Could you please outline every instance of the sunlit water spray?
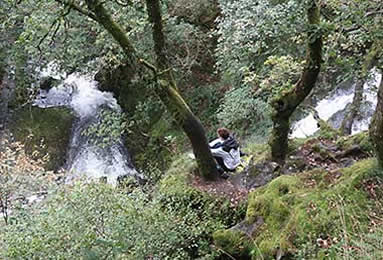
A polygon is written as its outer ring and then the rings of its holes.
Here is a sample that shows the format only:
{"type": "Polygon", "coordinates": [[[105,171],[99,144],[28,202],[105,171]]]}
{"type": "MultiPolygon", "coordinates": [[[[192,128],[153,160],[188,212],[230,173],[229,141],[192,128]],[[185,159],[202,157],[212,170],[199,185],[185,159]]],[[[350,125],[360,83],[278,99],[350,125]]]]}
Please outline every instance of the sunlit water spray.
{"type": "Polygon", "coordinates": [[[119,113],[121,109],[111,93],[98,90],[96,82],[87,77],[75,73],[66,77],[62,84],[47,91],[42,90],[34,104],[40,107],[48,107],[65,106],[71,108],[76,115],[76,119],[72,129],[72,135],[70,143],[66,168],[69,173],[68,181],[78,177],[84,177],[97,178],[106,177],[109,183],[116,183],[118,177],[126,175],[138,175],[132,164],[128,153],[122,142],[121,138],[118,138],[103,148],[92,142],[91,137],[84,135],[84,131],[90,126],[99,123],[99,112],[103,109],[107,109],[119,113]]]}
{"type": "MultiPolygon", "coordinates": [[[[344,90],[338,90],[330,97],[320,101],[315,108],[320,118],[326,121],[337,112],[344,109],[346,106],[352,102],[354,95],[354,86],[352,88],[344,90]]],[[[317,122],[314,118],[312,114],[311,114],[306,117],[300,120],[293,125],[293,131],[289,138],[304,138],[313,135],[318,129],[317,122]]],[[[377,101],[376,92],[370,90],[378,87],[382,79],[382,75],[374,71],[371,79],[364,84],[364,99],[368,102],[372,109],[375,109],[377,101]]],[[[371,117],[365,117],[354,121],[352,128],[352,135],[368,129],[371,117]]]]}

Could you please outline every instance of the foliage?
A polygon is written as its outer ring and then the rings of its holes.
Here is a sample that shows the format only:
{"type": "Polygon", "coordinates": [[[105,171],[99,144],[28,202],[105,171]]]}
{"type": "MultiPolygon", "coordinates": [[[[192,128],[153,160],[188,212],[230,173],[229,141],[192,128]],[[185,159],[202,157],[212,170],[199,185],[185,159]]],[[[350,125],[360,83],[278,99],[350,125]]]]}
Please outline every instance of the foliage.
{"type": "Polygon", "coordinates": [[[217,66],[219,70],[233,78],[237,87],[243,76],[242,72],[248,70],[252,71],[260,69],[262,64],[267,57],[271,55],[286,54],[294,48],[295,44],[301,41],[299,34],[304,29],[302,20],[305,16],[302,1],[285,1],[275,4],[268,0],[254,1],[243,0],[239,1],[225,0],[219,1],[222,12],[222,16],[218,21],[218,28],[216,33],[219,37],[216,53],[217,57],[217,66]]]}
{"type": "Polygon", "coordinates": [[[130,132],[129,128],[133,125],[131,124],[127,125],[126,119],[124,114],[118,111],[114,111],[109,109],[102,109],[97,115],[96,123],[95,122],[82,131],[82,135],[90,137],[90,142],[100,147],[100,148],[104,148],[111,145],[121,138],[121,135],[125,133],[125,132],[129,133],[130,132]]]}
{"type": "MultiPolygon", "coordinates": [[[[28,53],[29,58],[34,61],[38,60],[46,64],[53,59],[59,64],[61,69],[71,71],[75,70],[85,70],[96,63],[89,63],[96,58],[101,58],[99,65],[103,63],[109,64],[118,65],[124,60],[120,48],[98,24],[75,12],[61,6],[55,1],[23,1],[17,8],[31,15],[25,20],[22,33],[17,40],[17,44],[24,46],[28,53]]],[[[137,0],[135,6],[126,8],[118,5],[115,1],[106,3],[117,21],[125,20],[131,28],[129,31],[130,36],[134,38],[144,32],[143,27],[146,23],[146,17],[142,9],[142,4],[137,0]],[[125,12],[120,12],[122,8],[125,12]],[[141,9],[141,13],[136,11],[141,9]]],[[[80,1],[75,1],[81,6],[80,1]]]]}
{"type": "MultiPolygon", "coordinates": [[[[3,135],[0,141],[1,146],[0,151],[0,211],[2,220],[0,221],[7,225],[12,223],[17,220],[12,214],[13,211],[18,211],[21,215],[27,207],[29,202],[38,197],[46,193],[56,186],[53,181],[57,178],[52,172],[46,172],[42,166],[47,161],[49,161],[49,157],[46,156],[42,157],[36,149],[33,153],[34,156],[40,155],[36,160],[26,154],[24,145],[19,142],[11,142],[11,136],[3,135]]],[[[0,238],[0,248],[2,242],[0,238]]],[[[0,228],[3,226],[1,223],[0,228]]]]}
{"type": "Polygon", "coordinates": [[[7,258],[43,258],[47,256],[54,256],[59,258],[112,259],[194,259],[199,257],[212,258],[218,253],[210,246],[211,232],[216,229],[225,227],[229,224],[234,223],[242,216],[224,200],[213,198],[194,189],[186,183],[185,172],[180,174],[178,166],[187,169],[185,160],[181,159],[173,170],[178,174],[169,176],[162,182],[158,193],[145,194],[139,189],[130,189],[129,193],[106,184],[78,182],[71,185],[62,187],[58,192],[48,197],[44,203],[33,209],[33,214],[29,211],[21,215],[16,212],[17,222],[2,229],[7,244],[1,244],[0,257],[7,258]]]}
{"type": "Polygon", "coordinates": [[[184,91],[187,101],[191,108],[199,108],[197,109],[193,109],[195,113],[200,119],[203,123],[204,127],[208,129],[214,129],[214,138],[216,134],[216,128],[219,123],[216,114],[223,97],[222,93],[220,93],[219,88],[220,83],[214,83],[194,86],[184,91]]]}
{"type": "Polygon", "coordinates": [[[289,56],[269,56],[263,64],[262,73],[257,74],[253,71],[248,70],[244,73],[243,85],[239,88],[235,88],[226,92],[219,109],[217,116],[220,122],[231,127],[245,129],[255,135],[264,137],[268,134],[272,124],[270,117],[271,110],[270,101],[285,91],[289,90],[298,79],[304,63],[299,63],[294,61],[293,57],[289,56]]]}
{"type": "Polygon", "coordinates": [[[182,0],[174,0],[169,2],[169,11],[170,15],[184,20],[188,23],[196,25],[203,27],[210,27],[211,23],[213,23],[218,13],[217,5],[215,1],[207,0],[192,1],[182,0]]]}
{"type": "Polygon", "coordinates": [[[298,80],[304,65],[304,61],[300,62],[295,61],[292,56],[269,56],[264,62],[262,70],[265,71],[263,75],[258,75],[253,72],[248,71],[244,79],[245,83],[253,85],[257,90],[258,97],[264,99],[262,100],[268,101],[276,97],[282,93],[291,89],[298,80]]]}
{"type": "Polygon", "coordinates": [[[337,83],[360,76],[362,71],[362,65],[369,50],[373,44],[382,41],[383,37],[380,29],[383,22],[381,12],[382,4],[378,1],[361,1],[355,0],[344,2],[336,0],[327,1],[322,7],[322,15],[332,24],[332,28],[327,38],[327,45],[324,57],[325,62],[324,71],[328,74],[332,74],[335,76],[332,82],[337,83]]]}
{"type": "Polygon", "coordinates": [[[236,129],[243,129],[255,135],[266,136],[271,126],[270,113],[270,106],[260,98],[255,98],[252,87],[248,85],[237,89],[234,89],[226,93],[225,97],[219,107],[217,117],[221,124],[236,129]]]}
{"type": "Polygon", "coordinates": [[[187,82],[194,85],[195,80],[198,79],[198,75],[194,75],[193,72],[198,73],[212,73],[213,63],[213,51],[212,40],[208,33],[205,32],[196,26],[182,21],[179,21],[177,17],[170,17],[166,23],[168,46],[167,45],[168,52],[172,54],[169,57],[171,63],[175,70],[179,84],[185,86],[187,82]]]}
{"type": "Polygon", "coordinates": [[[157,259],[186,259],[188,246],[193,246],[193,232],[198,232],[199,227],[193,225],[193,216],[176,217],[162,211],[160,207],[147,198],[139,191],[131,193],[128,198],[123,192],[116,190],[112,187],[94,183],[88,184],[77,183],[72,188],[68,188],[48,200],[35,216],[23,219],[17,224],[10,226],[7,230],[6,236],[8,243],[5,253],[5,257],[18,258],[37,258],[49,255],[64,258],[83,258],[87,259],[104,258],[144,259],[148,257],[153,257],[157,259]],[[20,231],[24,235],[19,237],[20,231]]]}

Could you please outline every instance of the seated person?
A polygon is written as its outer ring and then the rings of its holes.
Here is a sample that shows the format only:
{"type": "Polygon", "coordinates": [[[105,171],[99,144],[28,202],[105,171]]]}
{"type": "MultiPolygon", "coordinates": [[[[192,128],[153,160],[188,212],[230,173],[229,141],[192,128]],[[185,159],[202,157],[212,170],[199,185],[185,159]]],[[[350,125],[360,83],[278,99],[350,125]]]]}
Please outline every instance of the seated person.
{"type": "Polygon", "coordinates": [[[222,173],[226,171],[233,172],[240,163],[240,157],[241,155],[238,142],[234,138],[230,133],[228,129],[224,128],[219,128],[217,131],[218,138],[209,143],[210,148],[213,156],[217,162],[217,167],[220,173],[222,173]]]}

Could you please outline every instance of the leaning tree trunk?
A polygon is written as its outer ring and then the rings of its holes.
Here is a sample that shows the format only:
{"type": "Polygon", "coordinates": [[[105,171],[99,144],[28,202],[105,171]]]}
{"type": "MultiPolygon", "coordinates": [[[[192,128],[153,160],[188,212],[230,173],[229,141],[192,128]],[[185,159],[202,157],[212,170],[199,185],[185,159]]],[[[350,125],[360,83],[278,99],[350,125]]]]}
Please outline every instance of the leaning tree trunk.
{"type": "Polygon", "coordinates": [[[340,127],[340,131],[342,135],[350,135],[352,131],[352,126],[356,117],[358,116],[363,99],[363,90],[364,82],[366,82],[362,79],[358,79],[355,85],[354,95],[353,100],[350,106],[350,110],[346,113],[345,117],[342,122],[340,127]]]}
{"type": "MultiPolygon", "coordinates": [[[[178,92],[165,54],[165,43],[162,29],[162,25],[160,9],[158,1],[147,1],[149,18],[153,24],[153,38],[155,45],[155,50],[157,57],[157,68],[150,66],[156,76],[158,88],[157,92],[161,100],[175,119],[176,123],[183,129],[190,140],[197,162],[199,168],[204,178],[213,180],[217,178],[218,174],[215,162],[210,151],[204,129],[198,119],[192,112],[178,92]]],[[[122,48],[130,63],[137,67],[141,66],[135,50],[133,46],[128,39],[127,34],[112,18],[105,9],[99,0],[86,0],[87,5],[91,13],[82,9],[71,2],[65,4],[70,4],[72,8],[88,16],[103,26],[109,32],[122,48]]],[[[64,0],[56,0],[61,2],[64,0]]]]}
{"type": "Polygon", "coordinates": [[[311,0],[310,5],[307,11],[308,22],[311,28],[308,32],[308,44],[306,58],[306,64],[299,81],[296,84],[292,89],[281,94],[272,100],[271,105],[273,109],[272,118],[273,124],[273,128],[269,144],[271,148],[271,152],[272,160],[281,164],[284,163],[288,147],[288,135],[290,128],[290,117],[300,103],[303,101],[313,88],[316,82],[319,73],[322,60],[322,38],[321,33],[318,29],[320,22],[320,12],[318,4],[316,0],[311,0]]]}
{"type": "Polygon", "coordinates": [[[159,96],[168,109],[171,111],[175,118],[178,125],[180,125],[190,140],[192,145],[193,151],[202,174],[207,179],[214,179],[218,177],[218,173],[216,168],[216,164],[210,150],[203,126],[197,117],[193,113],[179,94],[177,88],[166,54],[165,41],[165,37],[163,30],[160,3],[159,5],[159,0],[146,0],[147,8],[149,20],[152,24],[152,34],[154,43],[154,47],[157,58],[157,70],[156,74],[159,87],[159,96]]]}
{"type": "Polygon", "coordinates": [[[369,127],[369,134],[373,144],[378,161],[380,166],[383,167],[383,78],[380,83],[380,84],[377,97],[377,104],[376,109],[369,127]]]}
{"type": "Polygon", "coordinates": [[[379,48],[376,44],[373,44],[364,61],[362,67],[360,74],[356,82],[353,101],[352,101],[350,109],[343,120],[340,128],[340,132],[344,135],[350,135],[352,131],[352,126],[355,119],[359,114],[360,109],[363,99],[363,94],[364,90],[363,88],[364,84],[367,79],[369,71],[375,64],[379,48]]]}

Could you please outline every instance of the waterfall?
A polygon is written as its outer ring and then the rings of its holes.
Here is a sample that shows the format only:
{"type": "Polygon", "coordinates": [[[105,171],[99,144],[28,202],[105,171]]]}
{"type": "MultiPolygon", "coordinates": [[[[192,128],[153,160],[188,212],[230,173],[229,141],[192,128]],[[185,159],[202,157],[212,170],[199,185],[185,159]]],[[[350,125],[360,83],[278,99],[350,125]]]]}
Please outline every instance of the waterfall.
{"type": "MultiPolygon", "coordinates": [[[[336,89],[329,97],[322,100],[317,104],[315,108],[320,118],[326,121],[335,116],[337,112],[344,110],[348,104],[352,102],[354,95],[354,86],[352,86],[347,89],[336,89]]],[[[311,114],[293,124],[293,131],[289,138],[304,138],[313,135],[318,129],[317,122],[311,114]]],[[[382,79],[382,75],[377,72],[378,71],[373,70],[371,79],[364,84],[364,99],[367,103],[368,106],[371,111],[375,109],[377,100],[376,93],[376,89],[382,79]]],[[[352,129],[352,135],[368,129],[369,124],[371,119],[372,113],[368,113],[367,115],[357,120],[355,120],[352,129]]],[[[339,122],[344,118],[340,116],[336,120],[339,122]]]]}
{"type": "Polygon", "coordinates": [[[119,114],[121,110],[116,100],[111,93],[98,90],[96,82],[88,77],[74,73],[66,77],[63,83],[56,87],[51,88],[49,91],[41,90],[33,105],[45,108],[49,107],[64,106],[72,109],[76,115],[76,119],[72,129],[72,134],[68,154],[67,162],[65,167],[69,174],[67,181],[80,177],[98,178],[105,177],[109,183],[116,183],[118,177],[128,175],[134,176],[138,173],[134,168],[127,150],[124,146],[120,136],[109,141],[107,145],[101,146],[94,142],[96,138],[106,138],[111,139],[107,136],[101,137],[83,134],[91,127],[96,127],[102,120],[103,113],[100,111],[108,111],[119,114]]]}

